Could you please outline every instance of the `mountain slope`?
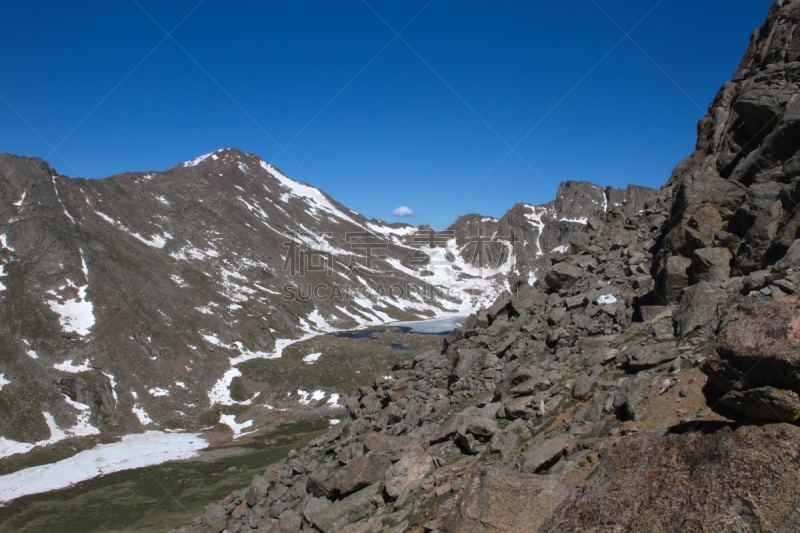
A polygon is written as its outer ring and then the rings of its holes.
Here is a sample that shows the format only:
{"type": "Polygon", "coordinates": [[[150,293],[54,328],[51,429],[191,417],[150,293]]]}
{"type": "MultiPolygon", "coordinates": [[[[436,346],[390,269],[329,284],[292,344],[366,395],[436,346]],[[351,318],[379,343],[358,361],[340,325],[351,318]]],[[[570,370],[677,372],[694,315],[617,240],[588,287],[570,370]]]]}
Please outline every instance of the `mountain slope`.
{"type": "MultiPolygon", "coordinates": [[[[147,427],[196,427],[203,415],[216,406],[250,405],[252,399],[231,398],[231,384],[241,374],[236,366],[252,359],[275,359],[292,342],[337,329],[349,329],[388,322],[466,313],[490,303],[519,277],[533,281],[553,253],[566,249],[568,236],[592,221],[592,213],[624,199],[623,192],[583,183],[562,183],[556,200],[544,206],[517,205],[499,220],[473,215],[461,217],[445,232],[366,219],[312,186],[293,181],[255,155],[225,148],[161,172],[132,172],[97,180],[64,177],[39,159],[0,154],[0,312],[3,316],[0,367],[4,381],[0,408],[9,426],[0,429],[7,450],[23,449],[63,432],[67,436],[105,431],[124,433],[147,427]]],[[[259,395],[260,406],[302,407],[296,400],[282,400],[295,383],[259,395]]],[[[629,188],[627,202],[639,197],[629,188]]]]}

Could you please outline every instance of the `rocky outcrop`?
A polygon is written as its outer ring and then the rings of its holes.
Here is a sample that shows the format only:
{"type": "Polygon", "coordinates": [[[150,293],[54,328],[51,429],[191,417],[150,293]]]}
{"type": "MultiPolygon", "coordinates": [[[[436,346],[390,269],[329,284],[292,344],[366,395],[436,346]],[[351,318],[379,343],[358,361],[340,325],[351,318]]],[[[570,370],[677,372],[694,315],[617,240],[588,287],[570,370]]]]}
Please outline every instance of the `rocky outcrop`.
{"type": "Polygon", "coordinates": [[[456,511],[449,516],[442,529],[442,533],[530,533],[537,532],[544,521],[572,492],[572,487],[552,477],[525,474],[493,468],[483,468],[469,481],[456,511]]]}
{"type": "Polygon", "coordinates": [[[752,35],[750,45],[731,82],[722,86],[706,116],[698,123],[698,140],[695,152],[678,165],[664,188],[674,199],[654,269],[654,277],[663,280],[657,287],[658,298],[670,303],[677,301],[684,271],[688,271],[691,282],[705,281],[717,284],[726,281],[729,267],[733,275],[746,275],[772,265],[785,254],[798,236],[800,188],[800,90],[800,51],[797,47],[796,31],[800,20],[800,4],[787,0],[773,2],[766,23],[752,35]],[[675,263],[675,257],[683,258],[681,264],[675,263]]]}
{"type": "Polygon", "coordinates": [[[777,422],[794,422],[800,419],[800,307],[800,297],[784,297],[777,299],[741,299],[726,312],[718,331],[715,350],[704,365],[704,369],[713,385],[725,392],[721,399],[722,403],[752,418],[777,422]]]}
{"type": "Polygon", "coordinates": [[[764,531],[785,532],[795,531],[800,519],[800,467],[800,427],[784,424],[765,426],[732,426],[725,424],[687,423],[671,432],[657,429],[624,439],[605,458],[590,481],[572,495],[547,521],[539,531],[547,533],[584,531],[665,532],[735,531],[748,532],[764,531]]]}

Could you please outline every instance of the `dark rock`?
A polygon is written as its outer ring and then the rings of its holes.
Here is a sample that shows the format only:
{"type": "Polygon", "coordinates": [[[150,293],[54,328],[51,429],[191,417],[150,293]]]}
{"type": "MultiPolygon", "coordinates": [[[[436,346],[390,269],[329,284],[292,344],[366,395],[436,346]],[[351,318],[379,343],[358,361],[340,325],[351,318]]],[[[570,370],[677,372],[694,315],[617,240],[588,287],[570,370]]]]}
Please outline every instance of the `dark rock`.
{"type": "Polygon", "coordinates": [[[696,329],[707,325],[711,331],[717,327],[719,308],[725,306],[728,300],[728,295],[724,290],[716,289],[706,282],[702,282],[686,289],[682,297],[677,314],[674,319],[676,333],[681,337],[684,337],[696,329]]]}
{"type": "Polygon", "coordinates": [[[700,282],[707,282],[713,285],[719,285],[730,278],[730,264],[733,256],[727,248],[703,248],[695,250],[692,259],[692,263],[688,271],[691,284],[696,284],[700,282]]]}
{"type": "Polygon", "coordinates": [[[564,263],[559,263],[549,270],[545,276],[544,280],[548,288],[553,291],[558,291],[572,286],[583,276],[583,270],[576,266],[564,263]]]}

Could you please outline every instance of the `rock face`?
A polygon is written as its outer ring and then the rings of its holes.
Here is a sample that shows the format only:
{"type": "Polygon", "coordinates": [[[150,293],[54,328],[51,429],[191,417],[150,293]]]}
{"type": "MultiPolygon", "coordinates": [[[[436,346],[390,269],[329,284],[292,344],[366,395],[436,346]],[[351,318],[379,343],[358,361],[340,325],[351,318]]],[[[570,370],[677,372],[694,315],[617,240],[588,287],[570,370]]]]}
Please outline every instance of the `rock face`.
{"type": "Polygon", "coordinates": [[[721,402],[753,418],[781,422],[793,422],[800,419],[800,336],[800,297],[785,297],[777,300],[742,300],[732,306],[725,314],[719,329],[714,353],[710,356],[704,367],[711,383],[726,393],[721,402]]]}
{"type": "Polygon", "coordinates": [[[800,108],[800,50],[794,37],[800,18],[800,3],[789,1],[777,1],[772,4],[766,23],[752,35],[750,45],[731,82],[723,85],[699,126],[696,151],[678,165],[664,188],[674,199],[660,251],[654,266],[654,276],[664,281],[657,286],[658,294],[665,302],[677,302],[678,289],[683,281],[681,270],[686,262],[692,282],[704,281],[716,284],[726,280],[729,267],[733,275],[746,275],[770,266],[783,256],[796,240],[800,214],[797,203],[800,198],[800,108]],[[674,257],[684,258],[679,264],[674,257]]]}
{"type": "Polygon", "coordinates": [[[597,470],[594,477],[551,516],[539,531],[549,533],[599,530],[624,532],[775,531],[795,531],[800,519],[800,493],[799,486],[800,428],[785,424],[762,426],[695,425],[691,423],[680,429],[683,433],[666,433],[662,430],[654,430],[626,439],[614,448],[597,470]]]}
{"type": "Polygon", "coordinates": [[[442,533],[536,533],[544,521],[573,491],[572,487],[552,477],[524,474],[492,468],[483,468],[469,482],[457,510],[445,521],[442,533]]]}

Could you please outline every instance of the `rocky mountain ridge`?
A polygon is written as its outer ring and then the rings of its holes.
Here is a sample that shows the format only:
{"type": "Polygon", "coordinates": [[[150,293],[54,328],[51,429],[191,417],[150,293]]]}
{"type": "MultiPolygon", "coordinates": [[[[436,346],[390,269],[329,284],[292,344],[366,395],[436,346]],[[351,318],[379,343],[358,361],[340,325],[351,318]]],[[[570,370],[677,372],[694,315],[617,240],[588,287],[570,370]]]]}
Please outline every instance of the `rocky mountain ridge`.
{"type": "Polygon", "coordinates": [[[698,150],[679,165],[660,193],[645,200],[642,209],[606,208],[569,237],[569,247],[550,256],[550,264],[536,280],[519,279],[488,308],[473,314],[436,349],[417,356],[343,400],[349,416],[326,434],[255,476],[251,485],[212,505],[180,533],[285,533],[301,531],[361,533],[645,531],[794,532],[800,522],[800,335],[800,236],[794,223],[797,180],[792,163],[800,152],[800,136],[793,135],[800,28],[800,2],[777,0],[752,40],[733,82],[725,85],[698,127],[698,150]]]}
{"type": "MultiPolygon", "coordinates": [[[[295,182],[255,155],[225,148],[161,172],[133,172],[98,180],[64,177],[39,159],[0,154],[0,374],[3,380],[0,409],[7,424],[0,428],[2,455],[23,452],[62,437],[127,433],[156,428],[189,429],[213,425],[223,412],[243,424],[266,417],[277,423],[282,409],[315,409],[300,384],[263,382],[242,387],[240,366],[250,361],[278,359],[290,344],[329,332],[407,320],[464,313],[488,304],[518,278],[534,279],[555,250],[605,206],[603,189],[587,183],[563,183],[556,200],[544,206],[518,205],[499,220],[474,214],[459,218],[446,232],[366,219],[311,185],[295,182]]],[[[336,388],[320,392],[324,411],[337,408],[336,397],[353,391],[336,388]]],[[[616,202],[626,201],[625,191],[612,190],[616,202]]],[[[629,194],[635,203],[644,189],[629,194]]]]}

